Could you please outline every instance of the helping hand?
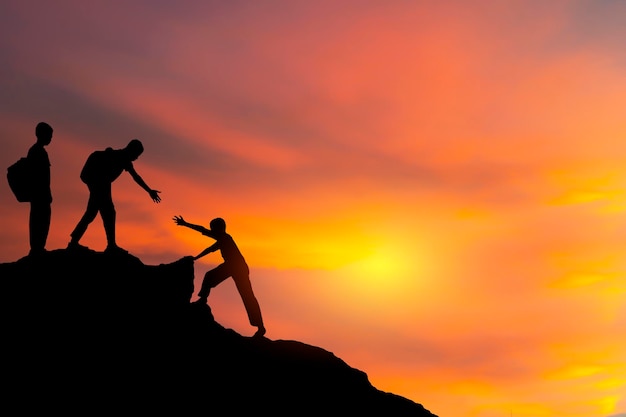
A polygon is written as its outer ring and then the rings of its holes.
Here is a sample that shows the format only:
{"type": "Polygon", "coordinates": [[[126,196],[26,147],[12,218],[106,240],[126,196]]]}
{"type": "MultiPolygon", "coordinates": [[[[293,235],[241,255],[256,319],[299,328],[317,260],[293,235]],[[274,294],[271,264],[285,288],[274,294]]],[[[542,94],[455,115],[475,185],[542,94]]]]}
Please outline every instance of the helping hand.
{"type": "Polygon", "coordinates": [[[174,216],[173,219],[176,224],[180,226],[184,226],[186,223],[182,216],[174,216]]]}
{"type": "Polygon", "coordinates": [[[161,192],[157,190],[150,190],[149,193],[150,196],[155,203],[159,203],[161,200],[160,196],[158,194],[161,192]]]}

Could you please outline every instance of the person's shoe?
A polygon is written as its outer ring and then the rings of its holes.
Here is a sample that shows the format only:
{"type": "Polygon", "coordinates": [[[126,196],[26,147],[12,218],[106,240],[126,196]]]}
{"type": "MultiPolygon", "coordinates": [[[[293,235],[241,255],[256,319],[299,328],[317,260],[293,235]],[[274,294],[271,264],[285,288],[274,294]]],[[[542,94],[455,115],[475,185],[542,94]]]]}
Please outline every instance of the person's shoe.
{"type": "Polygon", "coordinates": [[[87,250],[90,249],[86,246],[82,245],[77,242],[70,241],[68,244],[67,249],[74,250],[87,250]]]}
{"type": "Polygon", "coordinates": [[[40,248],[38,249],[31,249],[29,252],[29,256],[39,256],[43,255],[47,253],[47,250],[44,248],[40,248]]]}
{"type": "Polygon", "coordinates": [[[105,250],[106,253],[128,253],[128,251],[116,245],[108,245],[105,250]]]}
{"type": "Polygon", "coordinates": [[[263,326],[259,326],[258,330],[256,332],[253,336],[253,338],[260,338],[265,336],[266,330],[263,326]]]}

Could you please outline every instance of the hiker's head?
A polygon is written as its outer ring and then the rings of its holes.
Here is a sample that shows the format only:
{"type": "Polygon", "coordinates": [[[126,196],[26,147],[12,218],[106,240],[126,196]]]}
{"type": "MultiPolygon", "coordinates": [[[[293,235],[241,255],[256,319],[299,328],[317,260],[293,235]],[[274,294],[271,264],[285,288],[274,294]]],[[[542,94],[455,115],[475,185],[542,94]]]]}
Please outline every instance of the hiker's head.
{"type": "Polygon", "coordinates": [[[210,227],[211,231],[219,233],[225,233],[226,225],[225,220],[221,218],[214,218],[214,219],[210,221],[210,227]]]}
{"type": "Polygon", "coordinates": [[[132,139],[125,148],[128,153],[133,161],[137,159],[143,152],[144,149],[142,143],[137,139],[132,139]]]}
{"type": "Polygon", "coordinates": [[[48,124],[44,122],[41,122],[36,125],[35,133],[38,142],[44,145],[48,145],[51,141],[53,135],[53,131],[52,127],[48,124]]]}

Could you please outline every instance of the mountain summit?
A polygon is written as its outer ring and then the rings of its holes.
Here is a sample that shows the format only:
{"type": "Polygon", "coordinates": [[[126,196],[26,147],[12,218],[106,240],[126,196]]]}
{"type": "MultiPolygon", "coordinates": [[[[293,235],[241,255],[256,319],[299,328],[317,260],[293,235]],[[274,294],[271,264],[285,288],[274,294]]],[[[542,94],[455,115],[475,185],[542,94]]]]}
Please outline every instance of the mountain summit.
{"type": "Polygon", "coordinates": [[[421,405],[400,396],[379,390],[372,386],[365,373],[350,366],[327,350],[295,341],[245,337],[215,322],[209,306],[192,305],[194,270],[193,259],[184,258],[168,264],[146,265],[132,254],[111,254],[87,250],[60,249],[0,265],[1,328],[3,348],[0,377],[3,381],[1,411],[23,414],[61,412],[66,415],[165,413],[170,415],[254,413],[274,415],[370,415],[436,417],[421,405]]]}

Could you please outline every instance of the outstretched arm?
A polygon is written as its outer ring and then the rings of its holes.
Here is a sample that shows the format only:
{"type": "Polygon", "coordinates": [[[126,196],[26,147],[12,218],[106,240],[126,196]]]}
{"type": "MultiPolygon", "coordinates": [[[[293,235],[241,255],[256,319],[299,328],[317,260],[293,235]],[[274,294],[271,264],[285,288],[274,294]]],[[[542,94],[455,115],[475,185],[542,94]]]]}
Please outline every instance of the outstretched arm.
{"type": "Polygon", "coordinates": [[[159,195],[160,191],[152,189],[147,185],[140,175],[136,172],[134,168],[131,163],[131,165],[128,169],[129,173],[137,184],[141,186],[150,196],[155,203],[160,203],[161,199],[159,195]]]}
{"type": "Polygon", "coordinates": [[[190,223],[186,221],[185,221],[183,217],[179,215],[180,216],[174,216],[173,219],[174,221],[177,225],[187,227],[193,230],[195,230],[203,234],[207,234],[208,232],[210,235],[210,230],[209,230],[202,226],[190,223]]]}

